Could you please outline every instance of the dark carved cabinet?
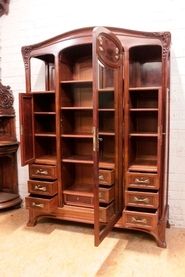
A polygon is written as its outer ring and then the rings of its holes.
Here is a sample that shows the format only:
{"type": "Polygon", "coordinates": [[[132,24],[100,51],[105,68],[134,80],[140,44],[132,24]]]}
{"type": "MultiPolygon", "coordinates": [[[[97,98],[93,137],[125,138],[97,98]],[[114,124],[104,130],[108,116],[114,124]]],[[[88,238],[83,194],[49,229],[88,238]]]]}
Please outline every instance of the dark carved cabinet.
{"type": "Polygon", "coordinates": [[[28,226],[34,226],[41,217],[51,217],[66,220],[94,224],[95,245],[98,246],[103,239],[113,227],[133,229],[149,233],[154,236],[159,247],[166,247],[165,230],[169,226],[168,217],[169,210],[168,203],[169,117],[170,52],[170,44],[171,36],[169,32],[157,33],[138,32],[119,28],[90,27],[76,30],[66,33],[37,44],[22,47],[22,53],[25,66],[26,82],[26,93],[19,94],[20,106],[21,153],[22,166],[29,164],[29,176],[28,185],[29,195],[26,199],[26,206],[29,211],[29,217],[28,226]]]}
{"type": "Polygon", "coordinates": [[[0,82],[0,209],[15,207],[19,207],[22,201],[18,193],[17,160],[17,151],[19,144],[16,138],[15,129],[15,111],[13,107],[13,100],[14,102],[13,94],[9,86],[3,86],[0,82]]]}

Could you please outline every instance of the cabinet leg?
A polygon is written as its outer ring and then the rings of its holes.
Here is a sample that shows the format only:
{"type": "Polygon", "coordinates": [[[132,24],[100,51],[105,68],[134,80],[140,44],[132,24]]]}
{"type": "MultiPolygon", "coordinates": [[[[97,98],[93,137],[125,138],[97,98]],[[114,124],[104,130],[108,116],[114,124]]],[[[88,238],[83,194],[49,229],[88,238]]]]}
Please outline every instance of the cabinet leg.
{"type": "Polygon", "coordinates": [[[34,227],[37,223],[37,216],[34,211],[30,209],[29,212],[29,220],[27,224],[28,227],[34,227]]]}

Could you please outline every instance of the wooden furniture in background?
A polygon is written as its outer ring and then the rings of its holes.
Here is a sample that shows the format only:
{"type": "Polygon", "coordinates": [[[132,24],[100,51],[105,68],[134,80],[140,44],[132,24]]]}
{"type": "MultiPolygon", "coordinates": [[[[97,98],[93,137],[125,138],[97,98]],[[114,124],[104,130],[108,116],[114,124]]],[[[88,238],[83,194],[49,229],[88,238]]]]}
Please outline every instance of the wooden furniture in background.
{"type": "Polygon", "coordinates": [[[29,163],[29,176],[28,185],[29,195],[26,199],[26,206],[29,211],[29,219],[28,226],[34,226],[39,218],[50,217],[66,220],[94,224],[95,245],[98,245],[113,227],[125,228],[143,231],[153,235],[159,247],[166,247],[165,230],[169,226],[168,219],[168,176],[169,124],[170,44],[171,36],[169,32],[155,33],[132,31],[119,28],[92,28],[88,27],[69,32],[34,45],[22,47],[26,78],[26,93],[20,94],[21,151],[23,166],[29,163]],[[45,68],[44,74],[40,74],[40,68],[45,68]],[[38,81],[43,82],[42,86],[38,88],[38,81]],[[39,60],[44,66],[38,65],[39,60]],[[38,66],[38,76],[36,71],[38,66]]]}
{"type": "Polygon", "coordinates": [[[0,209],[3,209],[13,207],[19,207],[22,201],[18,193],[17,168],[17,151],[19,144],[16,138],[15,129],[15,111],[13,107],[13,102],[14,100],[12,92],[9,86],[3,86],[0,82],[0,209]]]}
{"type": "Polygon", "coordinates": [[[4,15],[4,14],[7,15],[8,15],[9,11],[9,8],[10,0],[0,0],[0,17],[4,15]]]}

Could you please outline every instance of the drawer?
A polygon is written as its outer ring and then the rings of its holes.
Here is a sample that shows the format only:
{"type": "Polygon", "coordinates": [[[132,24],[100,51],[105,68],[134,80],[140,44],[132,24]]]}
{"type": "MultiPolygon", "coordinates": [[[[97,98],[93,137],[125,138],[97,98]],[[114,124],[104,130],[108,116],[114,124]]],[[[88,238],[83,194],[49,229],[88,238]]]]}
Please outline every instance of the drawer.
{"type": "Polygon", "coordinates": [[[114,184],[114,172],[113,168],[112,170],[105,169],[107,170],[101,169],[99,169],[99,184],[103,185],[110,186],[114,184]]]}
{"type": "Polygon", "coordinates": [[[115,189],[114,191],[114,186],[113,186],[109,188],[101,188],[100,186],[99,191],[99,202],[102,203],[109,203],[113,201],[114,199],[114,195],[115,189]]]}
{"type": "MultiPolygon", "coordinates": [[[[75,185],[66,190],[64,190],[64,202],[69,205],[74,205],[93,208],[94,206],[94,196],[93,187],[92,185],[86,186],[88,185],[75,185]]],[[[113,201],[114,199],[114,186],[106,188],[99,188],[99,202],[102,203],[109,203],[113,201]]]]}
{"type": "Polygon", "coordinates": [[[32,164],[30,165],[29,166],[29,175],[30,179],[44,179],[53,180],[57,179],[57,177],[56,166],[48,165],[44,165],[32,164]]]}
{"type": "Polygon", "coordinates": [[[152,229],[156,227],[158,223],[158,211],[154,210],[148,211],[142,211],[136,208],[131,208],[127,207],[123,212],[123,223],[126,227],[135,228],[142,228],[151,230],[152,229]]]}
{"type": "Polygon", "coordinates": [[[78,206],[87,207],[93,208],[94,206],[94,199],[93,194],[87,195],[71,194],[67,192],[65,192],[64,197],[64,202],[69,205],[74,205],[78,206]]]}
{"type": "Polygon", "coordinates": [[[103,207],[100,206],[99,211],[99,218],[100,222],[106,223],[110,221],[114,215],[114,203],[113,201],[110,205],[103,207]]]}
{"type": "Polygon", "coordinates": [[[45,213],[50,213],[56,209],[58,205],[57,196],[53,196],[55,197],[49,199],[38,197],[33,197],[29,196],[25,198],[26,206],[27,209],[33,209],[44,212],[45,213]]]}
{"type": "Polygon", "coordinates": [[[138,173],[127,173],[126,176],[126,187],[129,188],[135,188],[152,189],[159,189],[159,180],[158,175],[154,174],[138,173]]]}
{"type": "Polygon", "coordinates": [[[158,192],[145,192],[129,191],[125,191],[125,206],[146,207],[144,208],[153,208],[157,209],[159,204],[159,196],[158,192]]]}
{"type": "Polygon", "coordinates": [[[53,195],[57,194],[57,180],[55,181],[45,181],[29,180],[28,183],[28,192],[31,194],[35,194],[49,196],[55,196],[53,195]]]}

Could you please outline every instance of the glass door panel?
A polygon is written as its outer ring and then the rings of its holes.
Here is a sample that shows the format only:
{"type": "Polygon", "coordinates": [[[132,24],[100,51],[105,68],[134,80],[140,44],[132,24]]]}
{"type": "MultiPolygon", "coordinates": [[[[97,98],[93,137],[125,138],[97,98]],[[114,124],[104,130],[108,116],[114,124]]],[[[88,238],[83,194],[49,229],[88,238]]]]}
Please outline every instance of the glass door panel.
{"type": "Polygon", "coordinates": [[[97,247],[100,243],[113,227],[121,216],[122,210],[122,134],[121,123],[122,97],[122,46],[117,37],[111,33],[108,29],[102,28],[95,28],[93,32],[93,71],[95,72],[93,78],[93,135],[94,141],[93,148],[94,184],[94,213],[95,235],[95,244],[97,247]],[[105,195],[107,196],[105,201],[105,195]]]}

